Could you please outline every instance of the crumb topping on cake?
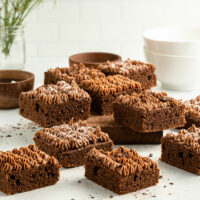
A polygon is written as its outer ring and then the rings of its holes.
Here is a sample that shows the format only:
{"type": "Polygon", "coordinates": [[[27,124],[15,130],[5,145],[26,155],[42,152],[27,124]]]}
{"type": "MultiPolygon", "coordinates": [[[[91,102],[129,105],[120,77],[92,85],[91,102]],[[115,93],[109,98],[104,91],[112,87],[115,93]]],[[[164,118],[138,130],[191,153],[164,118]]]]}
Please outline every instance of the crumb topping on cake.
{"type": "Polygon", "coordinates": [[[198,96],[194,99],[189,100],[185,101],[184,102],[184,103],[186,107],[186,117],[190,117],[197,120],[198,122],[200,119],[200,96],[198,96]]]}
{"type": "Polygon", "coordinates": [[[111,62],[109,61],[108,60],[106,64],[100,64],[97,68],[103,72],[105,73],[109,73],[125,75],[133,74],[137,72],[137,71],[141,71],[146,70],[150,68],[151,68],[152,71],[155,71],[155,67],[151,64],[148,64],[140,61],[128,59],[124,61],[111,62]]]}
{"type": "Polygon", "coordinates": [[[56,126],[49,128],[45,128],[39,131],[35,134],[35,138],[44,140],[56,147],[60,148],[63,150],[67,150],[76,149],[87,146],[87,145],[91,144],[95,144],[101,142],[105,142],[110,140],[108,134],[102,132],[100,127],[94,127],[88,126],[86,122],[79,121],[79,122],[57,126],[56,126]]]}
{"type": "Polygon", "coordinates": [[[88,155],[90,159],[95,159],[101,162],[107,167],[112,170],[115,171],[121,175],[126,176],[133,174],[141,173],[144,169],[157,169],[158,167],[157,163],[153,161],[149,158],[140,156],[134,149],[129,150],[129,149],[122,146],[117,149],[113,150],[110,152],[105,152],[102,150],[97,150],[94,148],[90,151],[88,155]]]}
{"type": "Polygon", "coordinates": [[[70,67],[70,75],[73,76],[78,84],[82,81],[85,80],[97,78],[104,78],[105,76],[106,75],[102,73],[102,72],[97,69],[92,69],[85,67],[85,65],[81,63],[79,64],[75,64],[71,66],[70,67]]]}
{"type": "Polygon", "coordinates": [[[92,69],[85,67],[85,65],[81,63],[79,64],[75,64],[71,66],[69,67],[71,68],[58,68],[58,67],[54,69],[49,69],[46,73],[50,75],[56,80],[54,81],[59,81],[63,80],[69,83],[71,83],[72,80],[74,80],[79,84],[82,80],[86,80],[96,78],[104,78],[105,76],[102,72],[97,69],[92,69]]]}
{"type": "Polygon", "coordinates": [[[163,92],[157,93],[149,91],[145,91],[145,92],[139,94],[135,93],[133,93],[130,95],[121,95],[116,99],[116,103],[119,103],[134,107],[140,109],[144,110],[148,110],[164,108],[173,106],[184,105],[178,100],[173,99],[175,98],[170,97],[169,98],[165,92],[163,92]]]}
{"type": "Polygon", "coordinates": [[[168,133],[166,136],[166,138],[177,142],[186,144],[186,145],[195,149],[200,153],[200,128],[198,128],[194,125],[191,126],[191,127],[186,130],[187,129],[183,129],[178,132],[178,134],[172,133],[168,133]]]}
{"type": "Polygon", "coordinates": [[[65,81],[69,83],[71,83],[74,79],[75,78],[70,75],[70,71],[69,68],[60,68],[58,67],[54,69],[50,68],[47,72],[44,73],[50,75],[52,78],[53,76],[53,78],[55,82],[64,80],[65,81]]]}
{"type": "Polygon", "coordinates": [[[19,171],[23,170],[28,169],[49,163],[55,166],[59,166],[59,164],[57,160],[54,157],[50,156],[43,152],[39,150],[38,149],[36,145],[30,145],[27,147],[23,147],[19,149],[13,149],[12,151],[0,152],[0,171],[4,173],[7,173],[13,171],[19,171]]]}
{"type": "Polygon", "coordinates": [[[86,98],[90,98],[89,94],[83,90],[79,88],[77,84],[73,81],[70,83],[68,83],[64,81],[59,81],[55,84],[44,85],[32,91],[26,92],[21,94],[23,95],[20,96],[22,99],[24,94],[25,95],[29,97],[30,99],[34,99],[35,98],[42,101],[43,103],[48,104],[52,104],[56,103],[57,104],[65,102],[72,99],[75,100],[86,98]]]}
{"type": "Polygon", "coordinates": [[[136,92],[141,92],[141,84],[132,80],[127,77],[126,77],[119,75],[114,75],[112,76],[108,76],[104,78],[98,78],[86,80],[81,82],[80,86],[86,90],[87,91],[89,91],[94,94],[103,95],[107,96],[105,95],[120,93],[124,91],[126,91],[130,89],[134,90],[134,89],[138,91],[136,92]]]}

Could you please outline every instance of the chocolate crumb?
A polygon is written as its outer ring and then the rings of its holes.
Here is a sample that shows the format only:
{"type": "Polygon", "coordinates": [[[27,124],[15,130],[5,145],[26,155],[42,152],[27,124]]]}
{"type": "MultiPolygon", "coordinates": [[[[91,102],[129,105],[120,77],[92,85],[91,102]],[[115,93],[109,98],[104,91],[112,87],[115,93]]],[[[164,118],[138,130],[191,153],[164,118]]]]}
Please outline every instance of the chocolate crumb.
{"type": "Polygon", "coordinates": [[[21,133],[18,135],[22,136],[24,134],[21,133]]]}
{"type": "Polygon", "coordinates": [[[153,154],[151,152],[148,157],[153,157],[153,154]]]}
{"type": "Polygon", "coordinates": [[[166,188],[168,186],[165,185],[162,187],[166,188]]]}
{"type": "Polygon", "coordinates": [[[162,179],[164,177],[160,175],[159,178],[160,179],[162,179]]]}
{"type": "Polygon", "coordinates": [[[171,195],[171,193],[168,194],[171,195]]]}
{"type": "Polygon", "coordinates": [[[113,195],[110,195],[109,198],[113,198],[113,195]]]}
{"type": "Polygon", "coordinates": [[[78,180],[78,183],[82,183],[82,181],[78,180]]]}
{"type": "Polygon", "coordinates": [[[148,194],[144,192],[141,194],[146,195],[148,194]]]}
{"type": "Polygon", "coordinates": [[[13,137],[11,135],[7,135],[6,137],[13,137]]]}
{"type": "Polygon", "coordinates": [[[171,182],[171,183],[168,184],[173,185],[175,184],[171,182]]]}
{"type": "Polygon", "coordinates": [[[151,196],[155,198],[157,196],[155,195],[151,196]]]}

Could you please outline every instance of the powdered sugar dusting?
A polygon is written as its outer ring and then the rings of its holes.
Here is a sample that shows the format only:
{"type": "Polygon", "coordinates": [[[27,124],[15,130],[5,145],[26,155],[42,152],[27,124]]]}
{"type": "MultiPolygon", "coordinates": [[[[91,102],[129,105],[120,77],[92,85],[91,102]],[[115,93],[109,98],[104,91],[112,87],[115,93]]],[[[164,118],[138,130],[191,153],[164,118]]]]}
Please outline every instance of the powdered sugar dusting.
{"type": "Polygon", "coordinates": [[[110,62],[108,61],[106,65],[102,65],[98,68],[104,70],[108,70],[121,74],[127,74],[131,72],[131,71],[135,71],[135,72],[139,70],[143,70],[149,68],[149,64],[144,63],[139,61],[127,59],[128,60],[115,62],[110,62]]]}
{"type": "Polygon", "coordinates": [[[63,142],[74,143],[78,144],[78,147],[84,146],[89,144],[93,144],[99,142],[108,141],[109,139],[108,135],[105,133],[101,132],[100,128],[96,128],[88,126],[87,125],[86,123],[82,122],[76,122],[71,125],[67,124],[62,125],[58,126],[55,126],[51,128],[47,128],[42,130],[43,134],[47,136],[47,137],[54,138],[54,140],[59,139],[60,141],[60,138],[63,142]]]}
{"type": "Polygon", "coordinates": [[[75,99],[73,100],[82,99],[86,99],[84,98],[90,99],[90,98],[89,94],[82,89],[80,89],[76,82],[72,81],[71,83],[68,83],[64,81],[59,81],[55,84],[43,85],[35,90],[28,92],[22,94],[27,95],[32,99],[32,98],[36,98],[43,101],[44,103],[48,103],[50,104],[55,103],[60,104],[58,103],[66,102],[70,99],[75,99]]]}
{"type": "Polygon", "coordinates": [[[186,109],[189,110],[193,109],[198,112],[200,112],[200,97],[199,95],[196,99],[192,99],[184,102],[186,106],[186,109]]]}
{"type": "Polygon", "coordinates": [[[198,143],[198,142],[200,139],[200,128],[197,128],[197,127],[193,125],[194,126],[192,126],[187,130],[181,130],[180,133],[183,133],[185,138],[187,138],[191,137],[194,141],[198,143]]]}

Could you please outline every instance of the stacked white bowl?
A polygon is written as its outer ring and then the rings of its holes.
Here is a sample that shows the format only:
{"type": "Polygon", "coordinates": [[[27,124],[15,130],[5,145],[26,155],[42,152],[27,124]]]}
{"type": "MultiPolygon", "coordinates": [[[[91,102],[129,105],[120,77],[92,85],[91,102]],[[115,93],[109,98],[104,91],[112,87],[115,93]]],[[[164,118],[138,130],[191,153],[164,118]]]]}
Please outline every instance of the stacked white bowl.
{"type": "Polygon", "coordinates": [[[162,87],[166,89],[188,91],[193,90],[200,89],[200,27],[193,27],[169,27],[151,30],[144,33],[143,36],[145,43],[144,50],[145,56],[147,61],[155,65],[158,79],[162,84],[162,87]]]}

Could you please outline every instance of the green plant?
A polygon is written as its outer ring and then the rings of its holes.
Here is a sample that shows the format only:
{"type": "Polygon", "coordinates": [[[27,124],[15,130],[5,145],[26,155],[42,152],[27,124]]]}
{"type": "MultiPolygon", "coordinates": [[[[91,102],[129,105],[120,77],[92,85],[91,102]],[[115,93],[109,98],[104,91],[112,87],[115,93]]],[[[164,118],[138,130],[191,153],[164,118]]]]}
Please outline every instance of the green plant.
{"type": "Polygon", "coordinates": [[[16,32],[23,23],[25,19],[33,9],[37,7],[42,1],[43,0],[0,0],[0,39],[2,52],[7,56],[9,55],[11,47],[15,38],[15,36],[14,32],[16,32]]]}

